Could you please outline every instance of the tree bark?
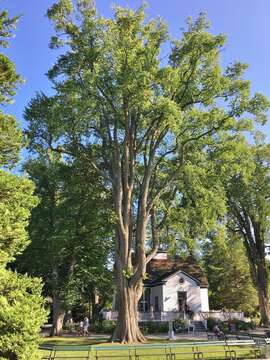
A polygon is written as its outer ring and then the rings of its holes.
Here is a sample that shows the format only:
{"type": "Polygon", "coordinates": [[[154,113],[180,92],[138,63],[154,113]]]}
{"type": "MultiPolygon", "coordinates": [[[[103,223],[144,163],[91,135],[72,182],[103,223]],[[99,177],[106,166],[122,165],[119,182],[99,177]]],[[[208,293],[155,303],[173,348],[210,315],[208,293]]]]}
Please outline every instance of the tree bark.
{"type": "MultiPolygon", "coordinates": [[[[119,135],[119,120],[116,116],[113,128],[111,132],[109,122],[107,125],[109,137],[109,141],[112,145],[113,149],[113,155],[111,169],[111,176],[113,187],[114,206],[117,218],[115,244],[115,260],[116,280],[119,302],[118,319],[116,328],[111,340],[129,343],[144,342],[145,338],[141,332],[138,325],[138,302],[142,294],[143,288],[143,281],[146,271],[146,264],[151,258],[146,255],[146,231],[150,212],[153,205],[150,205],[150,184],[154,169],[154,163],[155,156],[158,146],[166,134],[164,129],[158,130],[158,126],[154,127],[150,126],[142,144],[137,145],[137,122],[138,120],[131,110],[129,102],[129,95],[123,92],[123,120],[125,131],[124,140],[119,135]],[[140,147],[140,149],[143,159],[142,163],[143,169],[141,180],[137,181],[135,177],[135,172],[137,171],[138,159],[136,159],[140,147]]],[[[152,258],[157,250],[157,244],[154,239],[155,246],[151,252],[152,258]]]]}
{"type": "Polygon", "coordinates": [[[62,334],[63,323],[65,314],[65,310],[62,308],[60,300],[58,295],[54,293],[53,298],[53,324],[51,332],[51,336],[61,336],[62,334]]]}
{"type": "Polygon", "coordinates": [[[268,279],[266,266],[265,261],[265,259],[262,259],[260,263],[258,264],[257,269],[257,287],[259,302],[260,315],[261,319],[260,324],[263,326],[268,326],[270,323],[270,318],[268,288],[268,279]]]}
{"type": "Polygon", "coordinates": [[[117,324],[114,332],[112,337],[112,341],[118,341],[122,343],[128,343],[145,342],[145,338],[140,329],[138,323],[138,302],[141,296],[143,285],[141,280],[137,286],[130,286],[127,279],[122,276],[122,278],[118,284],[118,288],[119,304],[117,324]]]}
{"type": "Polygon", "coordinates": [[[96,289],[94,289],[91,295],[91,314],[90,318],[97,320],[99,317],[99,312],[101,309],[99,302],[99,297],[97,293],[96,289]]]}
{"type": "Polygon", "coordinates": [[[260,324],[266,326],[270,325],[270,314],[268,290],[268,271],[265,256],[265,233],[262,229],[261,223],[256,220],[253,214],[251,216],[241,203],[239,207],[234,206],[232,202],[230,204],[238,224],[239,229],[244,241],[244,245],[247,253],[253,284],[257,291],[259,303],[260,318],[261,316],[260,324]]]}
{"type": "Polygon", "coordinates": [[[244,243],[246,247],[249,260],[250,268],[254,286],[256,288],[258,296],[259,303],[260,319],[261,317],[260,324],[267,327],[270,323],[270,310],[269,306],[268,285],[268,274],[264,255],[264,251],[260,257],[257,252],[252,252],[249,245],[246,240],[244,243]]]}

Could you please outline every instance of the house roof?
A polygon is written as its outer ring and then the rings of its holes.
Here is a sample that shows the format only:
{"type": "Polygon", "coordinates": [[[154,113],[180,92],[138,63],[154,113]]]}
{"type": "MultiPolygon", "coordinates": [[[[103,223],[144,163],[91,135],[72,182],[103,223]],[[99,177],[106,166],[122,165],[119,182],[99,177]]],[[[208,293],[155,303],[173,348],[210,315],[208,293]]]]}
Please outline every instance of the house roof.
{"type": "Polygon", "coordinates": [[[167,255],[167,259],[161,258],[153,258],[147,265],[147,277],[144,281],[144,285],[152,287],[160,285],[165,283],[168,278],[180,271],[181,271],[187,276],[191,278],[196,281],[199,286],[204,287],[208,287],[208,282],[207,278],[205,274],[197,262],[194,258],[190,256],[185,258],[174,257],[167,255]]]}

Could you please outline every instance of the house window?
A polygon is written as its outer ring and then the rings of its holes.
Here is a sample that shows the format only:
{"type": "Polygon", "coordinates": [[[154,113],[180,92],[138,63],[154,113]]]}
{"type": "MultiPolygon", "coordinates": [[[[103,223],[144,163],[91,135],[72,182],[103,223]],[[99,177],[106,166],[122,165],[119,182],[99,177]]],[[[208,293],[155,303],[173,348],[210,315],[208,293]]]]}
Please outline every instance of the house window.
{"type": "Polygon", "coordinates": [[[145,300],[145,310],[146,312],[150,311],[150,293],[151,289],[150,288],[146,288],[144,293],[146,294],[144,294],[145,300]]]}
{"type": "Polygon", "coordinates": [[[154,310],[155,312],[159,312],[159,300],[158,296],[155,296],[154,301],[154,310]]]}
{"type": "Polygon", "coordinates": [[[146,312],[150,311],[150,288],[145,288],[143,292],[142,297],[140,299],[138,306],[138,311],[141,312],[146,312]]]}

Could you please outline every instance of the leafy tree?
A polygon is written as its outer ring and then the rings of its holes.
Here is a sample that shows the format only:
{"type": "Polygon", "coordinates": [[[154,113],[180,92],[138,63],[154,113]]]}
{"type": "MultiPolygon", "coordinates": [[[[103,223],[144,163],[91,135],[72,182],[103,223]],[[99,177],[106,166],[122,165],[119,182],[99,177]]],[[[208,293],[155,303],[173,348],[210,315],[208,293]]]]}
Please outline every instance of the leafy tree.
{"type": "Polygon", "coordinates": [[[79,156],[101,176],[105,188],[111,188],[116,217],[115,236],[115,258],[116,280],[120,304],[117,325],[113,337],[124,342],[145,341],[137,325],[137,303],[141,296],[147,264],[156,253],[158,246],[154,231],[151,252],[147,248],[147,232],[151,212],[158,209],[162,195],[172,189],[184,167],[188,155],[206,151],[209,143],[222,142],[224,133],[240,131],[247,128],[250,118],[264,119],[268,103],[264,96],[257,94],[250,96],[250,84],[242,76],[246,66],[237,62],[222,71],[219,61],[220,53],[225,43],[225,37],[221,35],[214,36],[207,31],[209,23],[202,13],[195,22],[190,19],[181,39],[173,42],[168,64],[160,66],[160,49],[168,38],[166,25],[160,19],[145,21],[144,9],[134,10],[116,7],[114,19],[105,19],[97,15],[91,0],[78,1],[74,4],[68,0],[59,0],[48,10],[48,15],[55,25],[56,35],[52,38],[51,47],[66,46],[67,50],[48,73],[57,94],[47,101],[38,97],[32,103],[33,115],[31,119],[32,139],[31,146],[38,147],[43,140],[42,134],[44,127],[51,127],[54,133],[49,150],[64,154],[73,160],[79,156]],[[33,104],[38,102],[42,111],[34,112],[33,104]],[[50,118],[43,116],[50,112],[50,118]]]}
{"type": "MultiPolygon", "coordinates": [[[[177,180],[174,186],[174,192],[170,191],[161,198],[159,209],[163,213],[162,220],[158,225],[161,231],[160,237],[167,240],[169,250],[173,252],[183,253],[183,255],[190,255],[196,257],[200,257],[201,245],[210,234],[218,229],[220,220],[223,219],[226,213],[226,194],[222,183],[219,178],[219,174],[215,170],[215,163],[213,159],[209,159],[209,153],[216,144],[207,143],[207,152],[204,151],[205,142],[202,141],[201,146],[201,151],[198,151],[200,146],[197,142],[195,152],[190,148],[189,154],[187,154],[184,166],[182,167],[177,180]]],[[[231,149],[223,149],[223,157],[231,152],[231,149]]],[[[235,137],[233,140],[226,136],[226,145],[230,141],[236,141],[235,137]]],[[[219,161],[223,158],[219,155],[219,161]]],[[[221,142],[225,141],[224,137],[221,142]]]]}
{"type": "MultiPolygon", "coordinates": [[[[261,319],[262,325],[268,325],[270,320],[269,306],[268,271],[268,266],[265,259],[265,245],[268,241],[270,224],[269,218],[270,212],[269,196],[270,192],[269,166],[270,154],[270,146],[260,142],[247,148],[245,154],[245,161],[249,161],[249,170],[246,174],[241,172],[226,181],[226,187],[228,202],[229,213],[228,228],[233,233],[238,233],[242,238],[247,253],[254,286],[257,290],[258,294],[261,319]]],[[[243,159],[238,159],[239,163],[242,164],[243,159]]]]}
{"type": "MultiPolygon", "coordinates": [[[[194,240],[203,239],[203,235],[207,237],[207,231],[216,231],[221,223],[227,224],[228,237],[232,237],[235,241],[240,240],[236,233],[240,234],[244,242],[248,257],[253,283],[258,292],[260,310],[262,323],[267,323],[268,311],[268,269],[265,259],[264,247],[268,237],[268,214],[269,208],[268,197],[269,147],[261,142],[261,135],[257,134],[257,146],[250,146],[243,135],[230,133],[222,136],[222,141],[215,141],[215,143],[208,143],[206,153],[202,150],[200,155],[196,157],[196,165],[192,164],[189,171],[188,184],[182,194],[181,201],[172,210],[173,228],[184,234],[188,230],[191,236],[183,239],[189,242],[189,247],[194,244],[194,240]],[[261,223],[262,231],[258,237],[251,219],[261,223]],[[180,207],[184,200],[185,206],[180,207]],[[212,186],[214,191],[210,191],[212,186]],[[183,215],[178,217],[178,213],[183,215]]],[[[221,250],[221,245],[216,250],[221,250]]],[[[263,124],[266,119],[262,118],[263,124]]],[[[227,244],[223,243],[224,249],[227,244]]]]}
{"type": "MultiPolygon", "coordinates": [[[[26,230],[30,214],[30,210],[37,205],[37,198],[33,196],[34,186],[32,182],[25,178],[14,175],[7,170],[14,167],[18,159],[18,155],[22,145],[22,134],[14,118],[10,116],[0,112],[0,359],[33,359],[37,357],[37,349],[40,327],[46,319],[46,312],[43,307],[44,301],[41,295],[42,286],[40,280],[21,275],[7,269],[7,264],[14,261],[15,257],[23,251],[29,242],[26,230]]],[[[0,103],[4,104],[10,102],[16,88],[19,78],[16,73],[14,65],[6,56],[0,53],[0,103]]],[[[0,12],[0,46],[8,46],[7,38],[11,36],[18,18],[9,18],[7,12],[0,12]]]]}
{"type": "Polygon", "coordinates": [[[237,311],[243,311],[249,315],[253,315],[258,305],[256,289],[254,288],[249,268],[247,265],[248,261],[243,243],[238,239],[232,236],[229,238],[222,234],[222,227],[211,240],[207,241],[203,247],[203,258],[202,258],[209,283],[210,307],[212,309],[219,309],[224,308],[237,311]]]}
{"type": "Polygon", "coordinates": [[[107,268],[107,260],[111,247],[110,233],[111,229],[110,222],[110,216],[107,210],[108,195],[99,187],[99,181],[91,169],[83,168],[78,162],[71,165],[63,161],[57,156],[50,155],[48,159],[40,157],[27,163],[25,168],[36,186],[36,193],[40,199],[40,203],[32,212],[29,230],[31,244],[19,259],[17,265],[20,270],[41,277],[45,282],[45,294],[53,299],[53,323],[52,334],[60,336],[66,310],[70,309],[72,304],[84,297],[89,302],[93,292],[104,292],[104,299],[111,292],[112,274],[107,268]],[[93,186],[89,187],[86,178],[93,181],[93,186]]]}

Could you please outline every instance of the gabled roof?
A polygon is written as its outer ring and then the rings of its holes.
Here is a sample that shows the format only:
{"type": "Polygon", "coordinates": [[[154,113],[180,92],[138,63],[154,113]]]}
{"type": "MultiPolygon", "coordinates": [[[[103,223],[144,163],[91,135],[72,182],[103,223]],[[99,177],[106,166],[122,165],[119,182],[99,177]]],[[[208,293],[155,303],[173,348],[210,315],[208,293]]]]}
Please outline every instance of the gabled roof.
{"type": "Polygon", "coordinates": [[[184,273],[187,276],[196,281],[199,286],[204,287],[208,287],[208,282],[207,278],[205,274],[197,262],[194,258],[190,256],[185,258],[173,257],[168,255],[166,259],[154,258],[147,264],[147,277],[144,281],[144,285],[152,287],[160,285],[165,283],[168,278],[180,271],[184,273]]]}

